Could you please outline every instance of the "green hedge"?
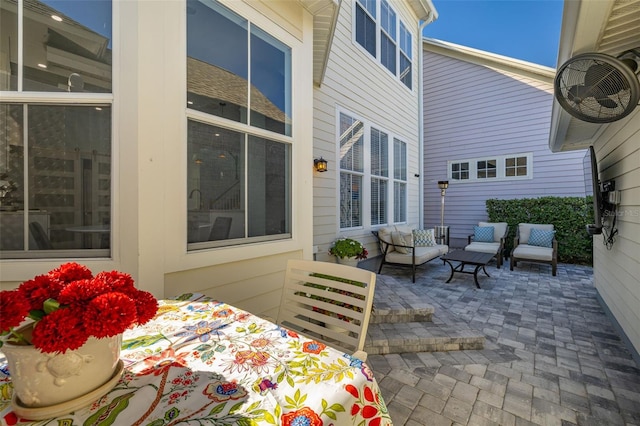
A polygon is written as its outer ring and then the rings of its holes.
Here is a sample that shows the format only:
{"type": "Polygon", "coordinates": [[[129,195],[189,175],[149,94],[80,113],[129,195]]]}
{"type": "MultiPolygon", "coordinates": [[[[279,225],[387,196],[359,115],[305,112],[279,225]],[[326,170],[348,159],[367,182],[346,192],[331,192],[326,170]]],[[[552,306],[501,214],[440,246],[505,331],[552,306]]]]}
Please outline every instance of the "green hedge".
{"type": "Polygon", "coordinates": [[[592,197],[588,197],[550,197],[515,199],[508,200],[490,199],[486,200],[486,205],[489,221],[494,222],[507,222],[509,226],[509,232],[506,244],[509,254],[512,249],[518,223],[527,223],[554,224],[558,244],[558,262],[580,264],[592,264],[592,237],[587,234],[586,225],[593,222],[592,197]]]}

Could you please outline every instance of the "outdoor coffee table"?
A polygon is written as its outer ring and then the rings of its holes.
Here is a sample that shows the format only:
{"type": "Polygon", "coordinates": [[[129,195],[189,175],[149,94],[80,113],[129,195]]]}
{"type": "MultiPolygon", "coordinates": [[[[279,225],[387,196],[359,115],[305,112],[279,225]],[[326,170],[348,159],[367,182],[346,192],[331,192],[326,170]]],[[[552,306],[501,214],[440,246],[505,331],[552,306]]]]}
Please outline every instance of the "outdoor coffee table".
{"type": "Polygon", "coordinates": [[[451,267],[451,274],[446,283],[450,282],[456,272],[468,274],[473,274],[475,283],[478,289],[480,286],[477,277],[478,272],[481,268],[485,274],[490,277],[485,268],[489,261],[495,256],[494,254],[460,250],[455,250],[440,257],[440,259],[446,262],[451,267]],[[474,271],[465,271],[464,269],[465,265],[471,265],[475,267],[474,271]],[[451,263],[453,261],[460,263],[456,266],[451,263]]]}

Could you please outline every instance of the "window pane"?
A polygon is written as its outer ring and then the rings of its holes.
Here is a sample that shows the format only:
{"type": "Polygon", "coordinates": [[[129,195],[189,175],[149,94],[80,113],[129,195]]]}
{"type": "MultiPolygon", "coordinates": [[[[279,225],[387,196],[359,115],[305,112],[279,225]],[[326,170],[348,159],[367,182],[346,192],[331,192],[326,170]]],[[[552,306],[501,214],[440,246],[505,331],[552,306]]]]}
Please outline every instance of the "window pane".
{"type": "MultiPolygon", "coordinates": [[[[112,71],[112,4],[110,0],[75,1],[71,0],[46,0],[42,2],[24,2],[24,38],[23,71],[24,75],[23,90],[27,91],[82,92],[111,92],[112,71]]],[[[14,62],[17,53],[11,52],[12,71],[18,64],[14,62]]],[[[6,40],[2,29],[2,40],[6,40]]]]}
{"type": "Polygon", "coordinates": [[[374,175],[388,177],[388,135],[385,133],[373,128],[371,130],[371,174],[374,175]]]}
{"type": "Polygon", "coordinates": [[[251,26],[251,113],[250,124],[256,127],[291,136],[291,49],[257,27],[251,26]]]}
{"type": "Polygon", "coordinates": [[[394,182],[394,222],[406,222],[406,207],[407,199],[406,184],[401,182],[394,182]]]}
{"type": "Polygon", "coordinates": [[[400,70],[399,77],[402,82],[410,89],[412,88],[412,65],[405,55],[401,53],[400,56],[400,70]]]}
{"type": "Polygon", "coordinates": [[[406,55],[410,61],[412,57],[412,37],[410,32],[406,28],[404,23],[400,22],[400,36],[399,43],[401,51],[406,55]]]}
{"type": "Polygon", "coordinates": [[[485,160],[477,161],[477,178],[496,178],[496,165],[497,161],[495,160],[485,160]]]}
{"type": "Polygon", "coordinates": [[[382,0],[380,4],[381,6],[381,26],[383,30],[387,33],[390,38],[394,41],[396,40],[396,15],[394,10],[390,7],[388,1],[382,0]]]}
{"type": "Polygon", "coordinates": [[[244,170],[245,158],[245,136],[241,133],[189,120],[187,150],[188,155],[187,174],[187,185],[188,193],[187,206],[188,212],[187,235],[189,243],[245,238],[245,174],[244,170]],[[213,227],[219,216],[226,219],[218,219],[218,227],[213,227]],[[221,223],[227,227],[222,227],[221,223]]]}
{"type": "Polygon", "coordinates": [[[363,140],[364,127],[362,122],[345,114],[340,114],[340,169],[362,172],[364,163],[363,140]]]}
{"type": "Polygon", "coordinates": [[[387,211],[387,191],[388,181],[379,179],[373,178],[371,180],[371,225],[379,225],[387,223],[386,213],[387,211]]]}
{"type": "Polygon", "coordinates": [[[407,179],[407,167],[406,148],[406,144],[399,140],[394,138],[394,179],[405,180],[407,179]]]}
{"type": "Polygon", "coordinates": [[[2,42],[0,44],[0,91],[8,91],[6,90],[16,91],[18,87],[17,83],[18,65],[18,37],[17,2],[8,0],[0,0],[0,39],[2,42]]]}
{"type": "Polygon", "coordinates": [[[358,3],[356,6],[356,41],[369,52],[372,56],[376,57],[376,25],[374,19],[366,13],[364,9],[358,3]]]}
{"type": "Polygon", "coordinates": [[[361,214],[362,210],[361,197],[362,176],[342,172],[340,175],[340,228],[348,228],[360,226],[362,225],[361,214]]]}
{"type": "Polygon", "coordinates": [[[376,15],[376,0],[358,0],[358,3],[362,4],[371,16],[375,19],[376,15]]]}
{"type": "Polygon", "coordinates": [[[396,47],[393,41],[383,33],[381,35],[381,55],[380,59],[382,64],[391,72],[395,75],[396,73],[396,47]]]}
{"type": "Polygon", "coordinates": [[[248,82],[248,22],[219,4],[208,0],[188,0],[187,7],[187,97],[188,107],[193,109],[239,122],[247,123],[248,82]]]}
{"type": "Polygon", "coordinates": [[[0,123],[8,134],[0,143],[0,178],[2,210],[0,214],[1,221],[0,244],[3,258],[18,258],[27,256],[25,251],[47,251],[47,257],[69,257],[69,253],[61,250],[80,250],[72,255],[79,257],[107,255],[110,246],[111,178],[111,108],[107,106],[72,106],[12,105],[2,104],[0,108],[0,123]],[[23,169],[25,154],[27,158],[28,170],[23,169]],[[99,254],[90,249],[103,249],[99,254]],[[23,217],[27,210],[26,225],[23,217]],[[26,248],[24,240],[25,234],[27,238],[26,248]],[[24,136],[28,142],[25,147],[24,136]]]}
{"type": "Polygon", "coordinates": [[[254,237],[283,234],[291,233],[290,200],[290,175],[291,165],[289,145],[249,135],[247,176],[248,206],[248,237],[254,237]]]}

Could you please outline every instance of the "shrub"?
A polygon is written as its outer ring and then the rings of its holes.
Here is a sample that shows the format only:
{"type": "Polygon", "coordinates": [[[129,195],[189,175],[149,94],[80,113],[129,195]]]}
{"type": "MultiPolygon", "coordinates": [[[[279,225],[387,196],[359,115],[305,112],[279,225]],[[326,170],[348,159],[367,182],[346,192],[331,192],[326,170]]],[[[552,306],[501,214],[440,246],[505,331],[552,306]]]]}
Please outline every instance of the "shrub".
{"type": "Polygon", "coordinates": [[[588,197],[545,197],[504,200],[492,199],[485,200],[489,221],[494,222],[506,222],[510,225],[506,243],[506,249],[509,254],[512,250],[518,224],[523,223],[553,224],[556,231],[556,238],[558,242],[558,260],[565,263],[592,264],[593,259],[592,246],[592,237],[587,234],[586,225],[593,222],[592,198],[588,197]]]}

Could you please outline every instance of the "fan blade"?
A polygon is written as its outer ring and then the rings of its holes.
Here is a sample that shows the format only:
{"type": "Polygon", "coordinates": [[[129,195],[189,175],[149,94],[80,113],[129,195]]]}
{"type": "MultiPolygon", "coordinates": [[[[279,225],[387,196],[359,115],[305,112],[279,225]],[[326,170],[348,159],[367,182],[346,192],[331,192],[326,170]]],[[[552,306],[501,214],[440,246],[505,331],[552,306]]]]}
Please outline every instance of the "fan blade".
{"type": "Polygon", "coordinates": [[[585,74],[585,86],[598,88],[600,92],[606,96],[614,95],[621,91],[629,89],[629,85],[625,79],[620,77],[619,71],[615,68],[608,64],[599,63],[589,67],[585,74]]]}
{"type": "Polygon", "coordinates": [[[605,98],[596,98],[596,101],[602,106],[607,108],[614,109],[618,107],[618,106],[617,102],[616,102],[611,99],[607,97],[603,97],[605,98]]]}

